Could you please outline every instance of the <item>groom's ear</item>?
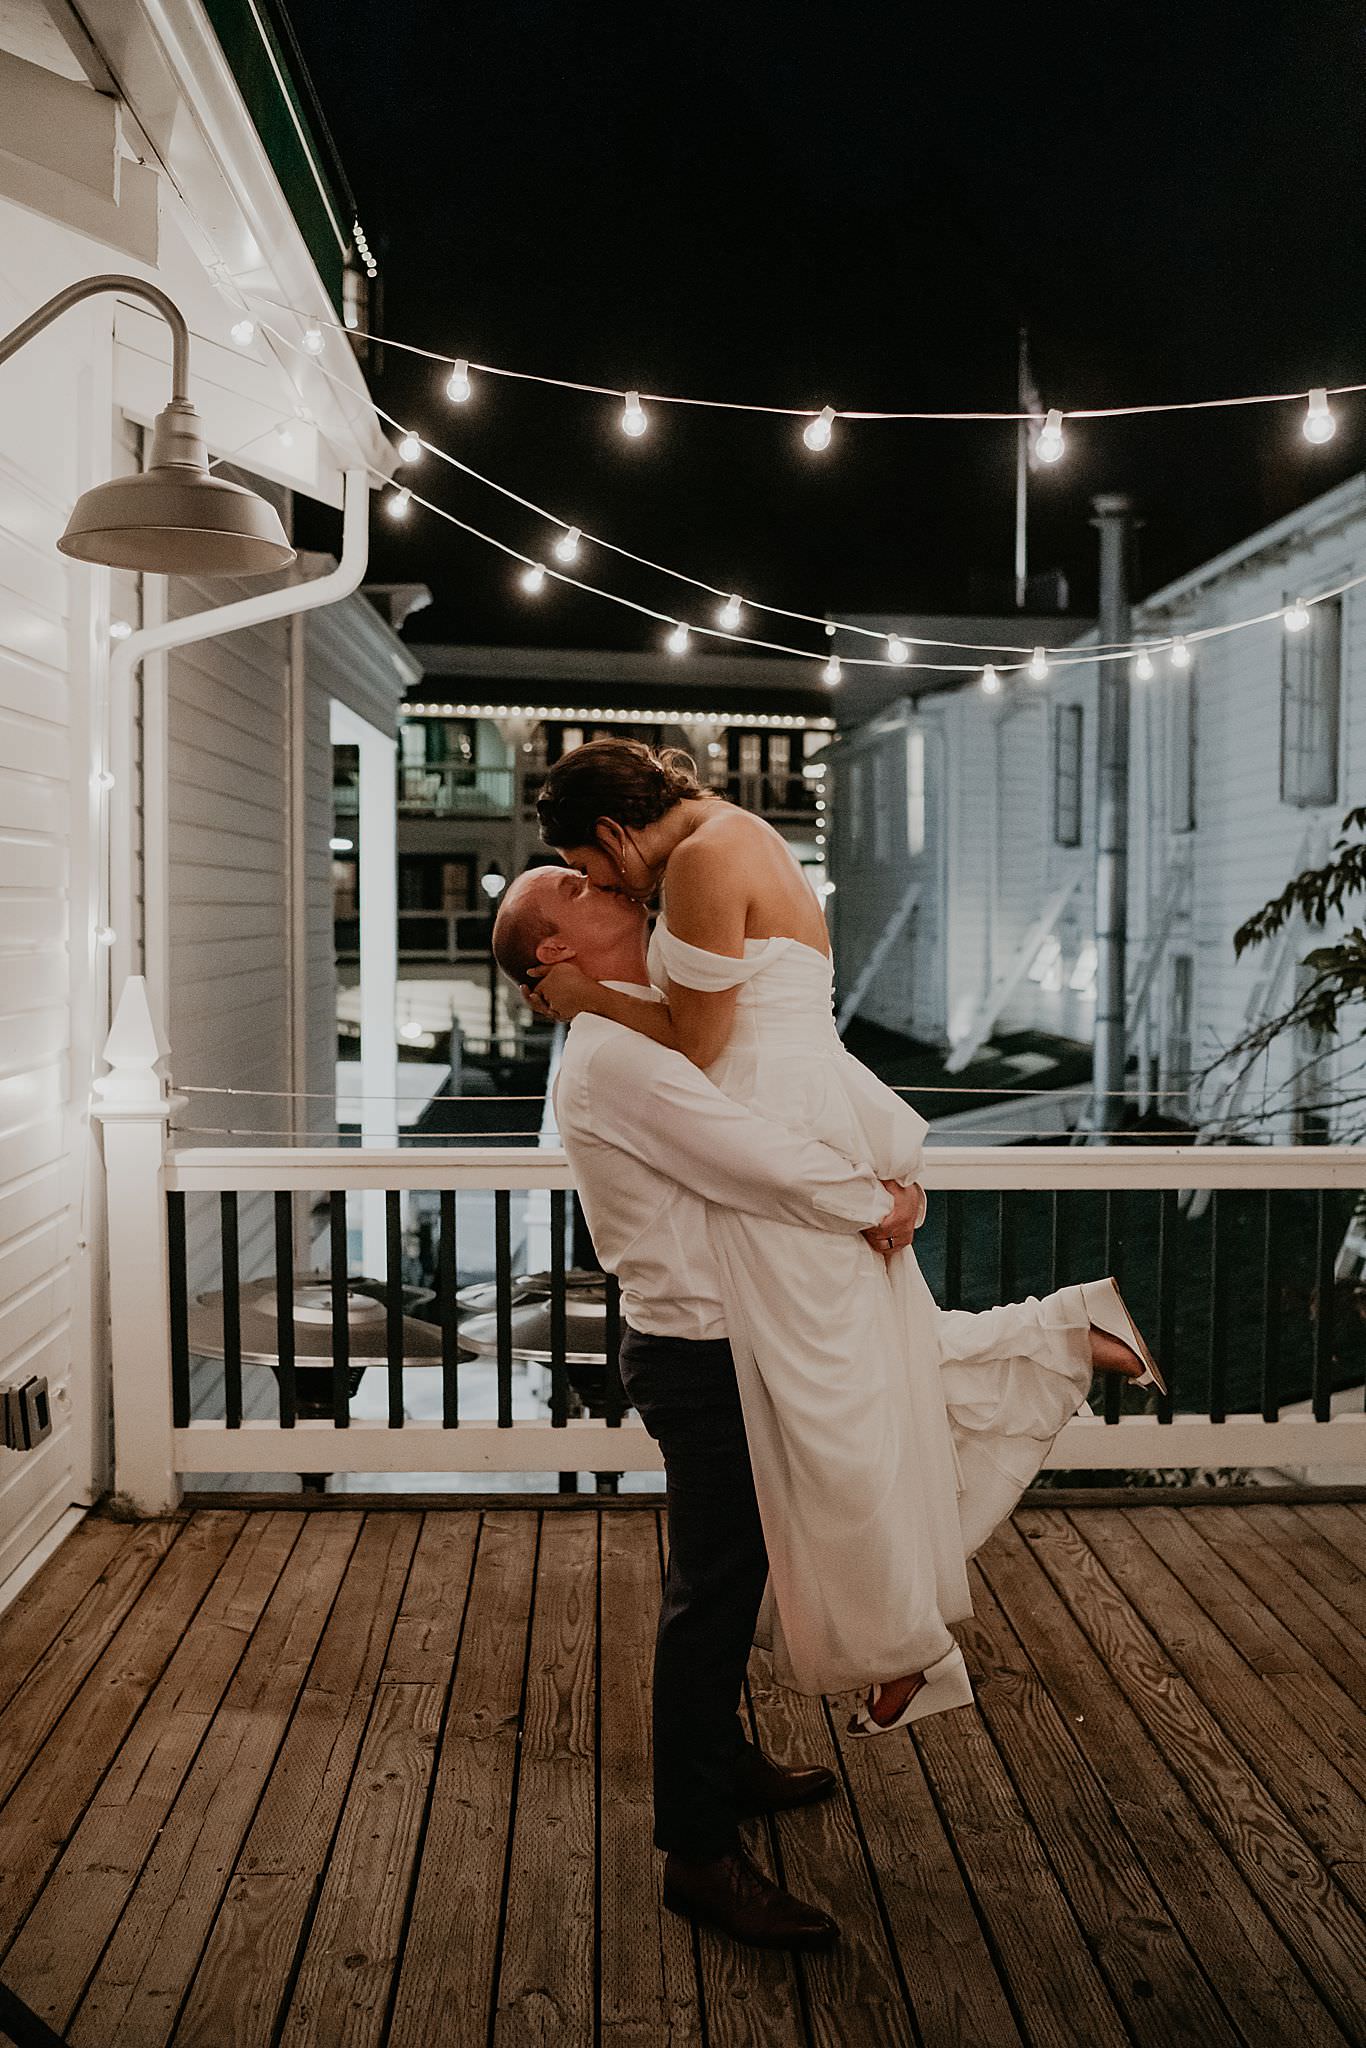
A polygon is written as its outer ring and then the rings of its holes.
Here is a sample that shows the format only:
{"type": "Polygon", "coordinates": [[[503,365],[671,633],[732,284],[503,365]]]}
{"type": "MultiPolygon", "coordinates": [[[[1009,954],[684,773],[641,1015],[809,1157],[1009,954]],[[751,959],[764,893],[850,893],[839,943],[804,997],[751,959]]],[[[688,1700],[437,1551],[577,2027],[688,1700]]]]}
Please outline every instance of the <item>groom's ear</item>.
{"type": "Polygon", "coordinates": [[[546,966],[564,963],[577,957],[575,949],[560,933],[554,933],[539,942],[536,949],[536,958],[539,963],[546,966]]]}

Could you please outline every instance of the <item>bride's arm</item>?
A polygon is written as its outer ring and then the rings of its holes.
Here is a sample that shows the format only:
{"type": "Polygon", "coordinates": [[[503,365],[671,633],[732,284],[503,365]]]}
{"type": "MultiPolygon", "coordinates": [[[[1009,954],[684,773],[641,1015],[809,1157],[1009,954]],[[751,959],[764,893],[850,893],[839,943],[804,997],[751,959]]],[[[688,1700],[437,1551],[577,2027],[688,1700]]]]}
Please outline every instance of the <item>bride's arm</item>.
{"type": "MultiPolygon", "coordinates": [[[[569,966],[551,968],[544,978],[546,999],[560,1016],[587,1010],[618,1022],[680,1052],[700,1068],[710,1067],[725,1047],[733,1028],[739,986],[717,991],[695,989],[671,981],[668,1004],[653,1003],[602,987],[569,966]]],[[[687,841],[675,851],[668,865],[669,930],[675,937],[716,954],[743,960],[748,906],[743,884],[735,874],[733,862],[717,849],[687,841]]]]}

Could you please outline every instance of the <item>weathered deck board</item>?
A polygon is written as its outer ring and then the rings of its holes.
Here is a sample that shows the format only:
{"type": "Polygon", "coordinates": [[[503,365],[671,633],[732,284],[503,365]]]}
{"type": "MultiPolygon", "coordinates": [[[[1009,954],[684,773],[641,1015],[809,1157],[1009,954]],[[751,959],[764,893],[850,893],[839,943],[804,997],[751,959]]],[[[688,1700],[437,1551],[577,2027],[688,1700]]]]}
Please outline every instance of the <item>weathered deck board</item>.
{"type": "MultiPolygon", "coordinates": [[[[0,1671],[0,1712],[7,1708],[16,1691],[59,1633],[103,1578],[129,1540],[129,1527],[104,1517],[87,1516],[63,1541],[54,1556],[20,1592],[5,1616],[5,1665],[0,1671]]],[[[76,1633],[87,1634],[83,1625],[76,1633]]]]}
{"type": "Polygon", "coordinates": [[[1240,1752],[1173,1661],[1177,1645],[1149,1631],[1076,1526],[1065,1516],[1030,1509],[1016,1520],[1101,1658],[1119,1680],[1129,1704],[1193,1796],[1202,1815],[1298,1955],[1350,2039],[1366,2006],[1366,1948],[1362,1918],[1335,1887],[1321,1862],[1258,1775],[1266,1760],[1255,1765],[1240,1752]]]}
{"type": "Polygon", "coordinates": [[[425,2048],[437,2041],[455,2048],[484,2048],[496,1986],[495,1970],[509,1839],[538,1537],[535,1515],[510,1513],[484,1516],[461,1645],[398,1986],[389,2048],[425,2048]]]}
{"type": "Polygon", "coordinates": [[[649,1531],[638,1530],[616,1514],[601,1517],[599,1708],[599,1868],[601,1944],[600,2035],[605,2048],[699,2048],[702,2039],[694,1945],[687,1924],[662,1906],[662,1860],[654,1849],[649,1742],[653,1649],[661,1582],[657,1518],[651,1513],[649,1531]]]}
{"type": "Polygon", "coordinates": [[[174,2038],[180,2048],[271,2048],[280,2011],[287,1997],[299,1942],[344,1805],[421,1524],[418,1515],[370,1516],[351,1554],[349,1568],[259,1808],[240,1852],[174,2038]]]}
{"type": "Polygon", "coordinates": [[[483,1506],[213,1507],[153,1526],[91,1521],[47,1564],[0,1623],[0,1973],[78,2048],[532,2048],[725,2048],[891,2048],[1105,2048],[1347,2048],[1366,2032],[1366,1871],[1359,1834],[1366,1811],[1366,1518],[1352,1505],[1311,1500],[1107,1503],[1024,1508],[973,1567],[975,1615],[961,1630],[978,1704],[871,1743],[843,1732],[850,1703],[785,1694],[756,1657],[745,1706],[758,1739],[776,1756],[830,1761],[841,1783],[831,1802],[745,1828],[758,1861],[841,1920],[836,1949],[800,1959],[739,1948],[664,1911],[651,1832],[648,1693],[664,1544],[657,1505],[483,1506]]]}
{"type": "Polygon", "coordinates": [[[358,2048],[383,2038],[428,1801],[428,1790],[445,1710],[477,1535],[474,1518],[456,1513],[424,1521],[376,1695],[375,1706],[327,1870],[302,1965],[281,2037],[282,2048],[358,2048]]]}
{"type": "Polygon", "coordinates": [[[1290,1948],[1262,1909],[1232,1856],[1217,1840],[1172,1769],[1161,1744],[1150,1740],[1115,1671],[1106,1664],[1018,1529],[998,1532],[982,1554],[982,1572],[1008,1612],[1060,1715],[1068,1725],[1225,2009],[1250,2042],[1301,2041],[1319,2048],[1339,2048],[1344,2038],[1330,2019],[1290,1948]]]}

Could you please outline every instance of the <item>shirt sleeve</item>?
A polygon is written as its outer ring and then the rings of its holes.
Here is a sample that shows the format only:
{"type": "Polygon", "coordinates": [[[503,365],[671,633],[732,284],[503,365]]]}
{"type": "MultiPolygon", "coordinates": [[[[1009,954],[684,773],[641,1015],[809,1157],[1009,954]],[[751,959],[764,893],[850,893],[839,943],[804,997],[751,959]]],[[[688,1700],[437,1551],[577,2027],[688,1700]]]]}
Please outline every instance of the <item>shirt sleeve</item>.
{"type": "Polygon", "coordinates": [[[873,1170],[854,1165],[828,1146],[802,1136],[730,1100],[685,1057],[623,1027],[613,1027],[612,1036],[594,1048],[582,1072],[581,1111],[592,1134],[707,1200],[747,1213],[841,1233],[860,1232],[886,1215],[892,1202],[873,1170]]]}

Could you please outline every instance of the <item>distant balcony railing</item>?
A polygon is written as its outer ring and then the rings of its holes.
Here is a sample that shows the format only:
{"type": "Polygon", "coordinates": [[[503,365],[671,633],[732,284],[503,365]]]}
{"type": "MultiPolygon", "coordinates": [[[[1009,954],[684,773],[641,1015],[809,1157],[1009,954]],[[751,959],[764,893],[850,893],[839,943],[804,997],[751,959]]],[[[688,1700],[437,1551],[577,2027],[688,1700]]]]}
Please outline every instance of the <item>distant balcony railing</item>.
{"type": "MultiPolygon", "coordinates": [[[[405,962],[454,963],[489,960],[490,924],[488,915],[482,912],[400,908],[397,921],[398,958],[405,962]]],[[[337,959],[344,962],[359,959],[359,915],[343,914],[334,918],[334,945],[337,959]]]]}
{"type": "MultiPolygon", "coordinates": [[[[504,817],[512,813],[515,771],[506,768],[476,767],[471,764],[449,762],[437,764],[400,764],[397,770],[396,801],[400,814],[410,816],[504,817]]],[[[350,778],[334,783],[334,811],[339,816],[355,816],[359,805],[358,783],[350,778]]]]}
{"type": "Polygon", "coordinates": [[[791,820],[814,818],[817,795],[814,786],[798,773],[775,775],[735,771],[726,778],[725,792],[729,799],[738,806],[759,815],[791,820]]]}

